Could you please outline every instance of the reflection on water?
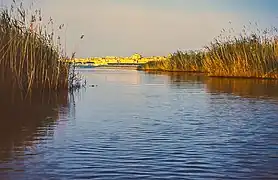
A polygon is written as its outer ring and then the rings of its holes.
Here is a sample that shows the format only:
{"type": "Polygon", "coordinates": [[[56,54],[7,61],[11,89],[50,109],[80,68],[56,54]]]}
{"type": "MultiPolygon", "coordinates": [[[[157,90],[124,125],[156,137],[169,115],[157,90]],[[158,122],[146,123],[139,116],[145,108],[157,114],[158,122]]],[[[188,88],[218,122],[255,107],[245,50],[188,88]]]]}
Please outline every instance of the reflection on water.
{"type": "Polygon", "coordinates": [[[205,88],[208,93],[216,93],[220,94],[222,93],[249,98],[276,99],[278,98],[278,80],[272,80],[254,79],[226,78],[218,78],[212,77],[214,78],[206,77],[202,74],[190,73],[168,72],[153,72],[147,74],[163,74],[169,76],[169,81],[172,86],[179,87],[183,85],[187,85],[191,83],[196,84],[204,84],[205,88]]]}
{"type": "Polygon", "coordinates": [[[59,114],[66,114],[68,103],[68,93],[50,93],[32,92],[31,97],[27,97],[24,101],[22,94],[13,92],[2,88],[0,95],[0,108],[1,110],[0,127],[0,179],[6,173],[10,171],[23,171],[25,167],[23,162],[28,159],[28,156],[34,156],[38,154],[38,147],[47,142],[47,140],[52,138],[54,130],[55,123],[59,118],[59,114]]]}
{"type": "Polygon", "coordinates": [[[119,74],[117,69],[98,69],[90,70],[84,69],[79,71],[82,73],[90,73],[89,78],[93,76],[96,77],[102,78],[105,82],[110,83],[118,83],[125,84],[136,85],[140,84],[141,80],[141,77],[139,76],[139,72],[135,70],[121,70],[123,71],[119,74]],[[107,73],[108,72],[110,73],[107,73]]]}
{"type": "MultiPolygon", "coordinates": [[[[141,81],[140,76],[136,75],[134,75],[130,76],[130,72],[126,71],[122,72],[124,73],[118,74],[115,76],[111,75],[110,73],[110,75],[106,75],[105,78],[108,83],[113,82],[119,83],[123,83],[132,85],[136,85],[140,84],[141,81]]],[[[134,71],[135,74],[139,72],[135,71],[134,71]]],[[[117,73],[117,70],[115,70],[113,71],[117,73]]],[[[129,71],[131,71],[130,69],[129,71]]]]}
{"type": "Polygon", "coordinates": [[[278,80],[272,80],[250,79],[246,79],[218,78],[209,78],[206,82],[206,84],[208,92],[215,93],[227,93],[243,97],[260,98],[273,98],[277,99],[278,97],[278,80]]]}
{"type": "Polygon", "coordinates": [[[188,82],[197,83],[205,83],[203,82],[207,79],[206,78],[202,73],[190,73],[172,72],[146,72],[146,74],[159,75],[169,76],[169,80],[170,84],[177,85],[179,86],[183,84],[187,84],[188,82]]]}

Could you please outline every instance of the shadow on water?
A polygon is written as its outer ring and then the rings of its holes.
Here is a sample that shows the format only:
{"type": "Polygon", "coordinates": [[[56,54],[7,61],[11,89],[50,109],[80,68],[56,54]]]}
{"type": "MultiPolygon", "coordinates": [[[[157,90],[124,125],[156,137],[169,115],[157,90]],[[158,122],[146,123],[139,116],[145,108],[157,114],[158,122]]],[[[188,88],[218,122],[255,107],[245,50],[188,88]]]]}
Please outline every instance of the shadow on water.
{"type": "Polygon", "coordinates": [[[203,74],[174,72],[148,72],[148,74],[155,74],[159,75],[163,74],[169,76],[170,85],[173,87],[177,87],[184,88],[188,87],[188,84],[203,84],[205,88],[208,93],[217,94],[230,94],[241,97],[246,98],[274,99],[278,99],[278,80],[249,79],[229,78],[220,78],[212,77],[214,78],[204,76],[203,74]]]}
{"type": "Polygon", "coordinates": [[[53,93],[49,93],[33,92],[30,97],[28,97],[23,101],[20,93],[9,92],[9,90],[1,89],[0,94],[0,107],[1,111],[0,126],[0,172],[4,170],[1,164],[19,158],[24,158],[27,149],[34,149],[36,145],[40,143],[53,135],[53,130],[55,126],[55,122],[59,119],[59,112],[67,113],[68,105],[68,92],[53,93]]]}
{"type": "Polygon", "coordinates": [[[146,74],[159,75],[165,75],[169,76],[170,80],[170,82],[172,85],[181,86],[186,83],[190,82],[195,83],[204,83],[204,82],[206,78],[203,74],[199,73],[191,73],[173,72],[161,72],[149,71],[151,72],[146,72],[146,74]]]}
{"type": "Polygon", "coordinates": [[[206,82],[206,88],[209,93],[227,93],[246,98],[252,98],[271,99],[278,99],[278,81],[276,80],[272,80],[250,79],[242,79],[222,78],[208,78],[206,82]]]}

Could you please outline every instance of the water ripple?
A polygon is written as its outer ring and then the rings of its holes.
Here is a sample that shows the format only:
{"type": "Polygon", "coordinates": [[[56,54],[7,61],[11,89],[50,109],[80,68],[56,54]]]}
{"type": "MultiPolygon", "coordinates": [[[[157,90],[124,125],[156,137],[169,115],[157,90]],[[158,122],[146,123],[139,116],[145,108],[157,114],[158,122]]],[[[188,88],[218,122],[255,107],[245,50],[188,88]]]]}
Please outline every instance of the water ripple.
{"type": "MultiPolygon", "coordinates": [[[[228,90],[215,80],[204,82],[204,78],[190,79],[192,76],[181,79],[175,80],[175,76],[169,76],[139,73],[135,71],[122,72],[101,70],[89,75],[90,71],[84,73],[89,76],[88,81],[96,82],[103,85],[96,89],[89,89],[79,95],[77,101],[69,106],[69,113],[66,107],[54,110],[61,116],[56,122],[48,123],[43,123],[24,139],[19,141],[20,135],[0,147],[0,179],[111,179],[115,180],[132,179],[213,179],[255,179],[278,179],[278,116],[277,112],[278,102],[275,97],[266,99],[256,94],[251,99],[252,91],[244,98],[244,89],[234,93],[238,88],[228,90]],[[135,86],[131,78],[140,79],[140,83],[135,86]],[[117,77],[127,78],[121,81],[121,85],[117,84],[117,77]],[[104,76],[113,79],[113,82],[106,81],[104,76]],[[133,84],[128,84],[129,79],[133,84]]],[[[254,84],[251,89],[262,88],[260,84],[254,84]]],[[[20,132],[25,133],[30,130],[22,126],[20,132]]]]}

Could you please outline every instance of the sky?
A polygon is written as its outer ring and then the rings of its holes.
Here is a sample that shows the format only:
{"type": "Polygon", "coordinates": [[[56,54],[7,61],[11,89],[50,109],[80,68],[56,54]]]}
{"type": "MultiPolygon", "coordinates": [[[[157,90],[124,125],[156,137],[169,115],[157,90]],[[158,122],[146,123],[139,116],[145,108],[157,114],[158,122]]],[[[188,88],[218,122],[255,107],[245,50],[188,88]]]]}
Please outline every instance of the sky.
{"type": "MultiPolygon", "coordinates": [[[[35,6],[32,8],[41,8],[43,13],[45,24],[50,17],[53,18],[56,25],[65,24],[66,28],[58,32],[63,38],[63,46],[69,54],[76,52],[76,57],[107,56],[129,56],[135,53],[139,53],[144,56],[161,55],[166,55],[174,52],[178,50],[194,50],[202,48],[207,45],[216,37],[220,34],[222,29],[227,29],[234,28],[236,32],[240,32],[244,25],[257,22],[260,29],[278,25],[278,0],[35,0],[35,6]],[[84,34],[84,39],[80,40],[80,36],[84,34]]],[[[2,0],[2,3],[7,4],[12,0],[2,0]]],[[[251,25],[250,28],[256,29],[256,25],[251,25]]],[[[24,3],[27,4],[32,0],[25,0],[24,3]]]]}

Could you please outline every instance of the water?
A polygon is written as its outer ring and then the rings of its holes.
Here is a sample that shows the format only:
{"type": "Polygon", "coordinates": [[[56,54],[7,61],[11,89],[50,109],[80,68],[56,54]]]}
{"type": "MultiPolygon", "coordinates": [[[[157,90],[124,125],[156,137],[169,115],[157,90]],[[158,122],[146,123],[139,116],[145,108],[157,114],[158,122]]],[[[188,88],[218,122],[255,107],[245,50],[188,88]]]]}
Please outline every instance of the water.
{"type": "Polygon", "coordinates": [[[89,85],[96,84],[97,86],[84,89],[69,96],[58,96],[55,101],[47,104],[36,101],[27,105],[9,105],[2,103],[0,147],[0,179],[91,179],[242,179],[278,179],[278,82],[274,81],[242,79],[228,79],[208,78],[198,75],[173,73],[169,74],[159,74],[139,72],[130,70],[94,70],[82,70],[82,74],[86,77],[89,85]]]}

